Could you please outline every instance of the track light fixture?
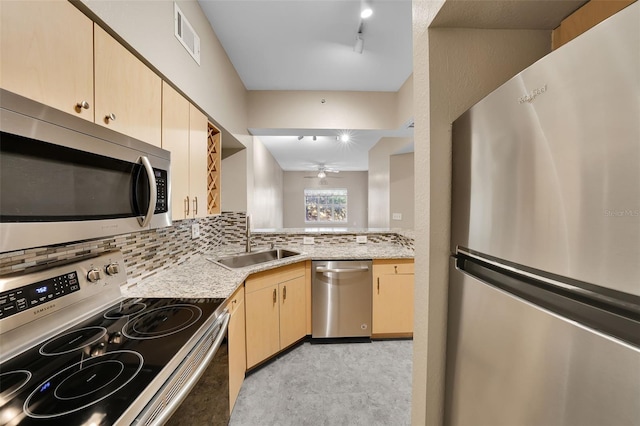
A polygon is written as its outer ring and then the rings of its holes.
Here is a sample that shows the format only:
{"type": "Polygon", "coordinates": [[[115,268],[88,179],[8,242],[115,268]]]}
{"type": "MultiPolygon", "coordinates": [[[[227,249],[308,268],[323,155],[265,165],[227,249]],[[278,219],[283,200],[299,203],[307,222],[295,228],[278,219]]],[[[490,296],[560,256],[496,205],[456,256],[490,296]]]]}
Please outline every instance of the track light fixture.
{"type": "Polygon", "coordinates": [[[356,35],[354,48],[354,52],[361,54],[363,53],[364,44],[364,40],[362,37],[362,33],[358,32],[356,35]]]}
{"type": "Polygon", "coordinates": [[[362,19],[366,19],[372,16],[373,12],[373,10],[369,2],[370,1],[364,0],[361,3],[361,13],[360,15],[362,19]]]}
{"type": "Polygon", "coordinates": [[[303,139],[305,137],[303,136],[298,136],[298,138],[297,138],[299,141],[303,139]]]}

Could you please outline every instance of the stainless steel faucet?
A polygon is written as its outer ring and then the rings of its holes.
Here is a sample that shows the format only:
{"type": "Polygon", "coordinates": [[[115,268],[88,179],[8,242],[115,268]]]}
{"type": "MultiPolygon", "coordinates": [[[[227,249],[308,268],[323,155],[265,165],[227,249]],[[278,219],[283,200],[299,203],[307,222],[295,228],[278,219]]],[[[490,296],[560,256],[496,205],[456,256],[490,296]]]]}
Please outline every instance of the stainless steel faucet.
{"type": "Polygon", "coordinates": [[[246,240],[246,244],[245,249],[246,253],[250,253],[251,251],[251,236],[250,217],[247,213],[246,218],[246,228],[245,232],[246,240]]]}

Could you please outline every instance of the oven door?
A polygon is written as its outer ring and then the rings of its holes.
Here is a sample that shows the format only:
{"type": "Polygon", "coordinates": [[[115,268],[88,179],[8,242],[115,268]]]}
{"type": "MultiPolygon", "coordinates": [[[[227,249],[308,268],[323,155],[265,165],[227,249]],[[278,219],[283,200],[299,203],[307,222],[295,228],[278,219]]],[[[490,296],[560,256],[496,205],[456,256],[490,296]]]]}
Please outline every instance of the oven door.
{"type": "Polygon", "coordinates": [[[151,145],[132,139],[66,114],[45,109],[49,113],[37,118],[26,115],[25,111],[7,106],[8,99],[23,100],[28,106],[33,104],[23,98],[11,97],[4,90],[0,121],[0,191],[2,198],[0,205],[0,252],[100,237],[170,225],[169,202],[169,153],[151,145]]]}
{"type": "Polygon", "coordinates": [[[203,424],[214,426],[227,425],[230,419],[229,396],[229,373],[227,332],[230,315],[226,310],[188,354],[185,359],[139,415],[132,424],[143,426],[160,425],[177,426],[203,424]]]}

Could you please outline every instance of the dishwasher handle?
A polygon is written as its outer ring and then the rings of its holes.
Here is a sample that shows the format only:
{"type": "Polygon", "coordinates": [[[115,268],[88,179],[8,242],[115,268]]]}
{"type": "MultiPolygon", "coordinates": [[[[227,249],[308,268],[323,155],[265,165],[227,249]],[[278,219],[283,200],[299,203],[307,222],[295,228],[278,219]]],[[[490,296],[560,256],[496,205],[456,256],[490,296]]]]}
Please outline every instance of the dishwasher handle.
{"type": "Polygon", "coordinates": [[[333,273],[349,273],[364,272],[369,271],[369,267],[367,266],[362,266],[354,268],[332,268],[322,267],[320,266],[315,268],[317,272],[328,273],[326,272],[333,273]]]}

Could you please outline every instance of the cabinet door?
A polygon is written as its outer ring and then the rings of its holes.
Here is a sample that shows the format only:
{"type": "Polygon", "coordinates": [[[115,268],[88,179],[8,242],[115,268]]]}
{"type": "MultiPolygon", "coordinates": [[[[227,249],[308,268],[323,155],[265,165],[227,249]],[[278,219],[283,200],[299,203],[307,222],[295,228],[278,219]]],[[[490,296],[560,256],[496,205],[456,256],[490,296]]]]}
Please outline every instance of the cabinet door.
{"type": "Polygon", "coordinates": [[[95,122],[101,125],[127,135],[157,146],[161,146],[161,118],[162,96],[162,80],[150,69],[123,46],[97,25],[94,25],[94,47],[95,69],[94,73],[95,95],[95,122]],[[107,118],[112,115],[111,119],[107,118]]]}
{"type": "Polygon", "coordinates": [[[246,322],[247,366],[249,368],[254,366],[279,351],[280,347],[279,330],[279,317],[278,286],[275,285],[245,294],[246,322]]]}
{"type": "Polygon", "coordinates": [[[0,7],[0,86],[5,89],[91,121],[94,119],[93,82],[93,22],[67,1],[3,1],[0,7]],[[88,104],[88,109],[76,107],[84,101],[88,104]]]}
{"type": "Polygon", "coordinates": [[[280,349],[283,349],[301,339],[306,335],[307,318],[306,317],[306,300],[305,275],[301,276],[279,284],[280,296],[280,349]]]}
{"type": "Polygon", "coordinates": [[[244,298],[236,297],[232,303],[234,304],[230,319],[228,332],[229,348],[229,385],[230,407],[230,412],[232,411],[245,376],[246,366],[245,314],[244,298]]]}
{"type": "Polygon", "coordinates": [[[374,277],[373,302],[373,315],[372,334],[388,334],[413,333],[414,302],[413,304],[414,274],[381,274],[374,277]]]}
{"type": "Polygon", "coordinates": [[[203,113],[194,106],[189,104],[190,113],[189,117],[190,121],[189,126],[189,189],[192,205],[192,212],[191,217],[207,217],[207,143],[208,119],[203,113]]]}
{"type": "Polygon", "coordinates": [[[185,219],[188,210],[191,215],[191,200],[187,201],[189,193],[189,121],[190,105],[188,101],[174,89],[163,81],[162,120],[162,148],[171,152],[171,208],[173,220],[185,219]]]}

